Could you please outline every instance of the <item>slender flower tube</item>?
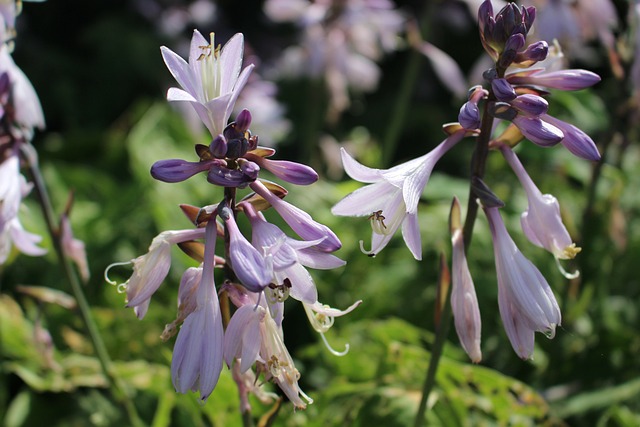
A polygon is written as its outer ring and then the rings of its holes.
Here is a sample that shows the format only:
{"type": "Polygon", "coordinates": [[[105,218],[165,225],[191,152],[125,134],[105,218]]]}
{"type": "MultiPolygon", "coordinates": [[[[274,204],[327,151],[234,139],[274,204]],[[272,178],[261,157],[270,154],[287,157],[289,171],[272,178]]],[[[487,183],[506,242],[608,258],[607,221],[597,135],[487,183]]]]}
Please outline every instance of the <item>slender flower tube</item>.
{"type": "Polygon", "coordinates": [[[500,310],[505,326],[511,329],[510,339],[515,351],[522,357],[529,357],[525,350],[529,349],[529,345],[523,345],[524,341],[514,340],[516,335],[514,331],[528,330],[543,332],[551,339],[555,334],[555,327],[561,323],[561,316],[559,307],[551,289],[539,270],[521,253],[509,235],[503,222],[497,207],[489,208],[484,208],[489,223],[493,240],[498,284],[500,310]]]}
{"type": "Polygon", "coordinates": [[[460,209],[458,201],[455,197],[451,213],[452,269],[452,279],[451,304],[456,331],[463,348],[474,363],[478,363],[483,359],[480,346],[481,338],[481,321],[479,307],[474,285],[469,269],[465,253],[464,242],[460,219],[460,209]]]}
{"type": "Polygon", "coordinates": [[[420,260],[422,256],[422,248],[417,215],[418,203],[436,162],[452,147],[463,138],[466,131],[462,130],[454,133],[427,154],[386,170],[369,168],[357,162],[345,150],[341,149],[342,159],[345,171],[352,179],[369,184],[349,194],[332,208],[332,214],[342,216],[368,216],[372,226],[372,245],[370,250],[365,250],[361,241],[361,250],[373,257],[386,246],[397,229],[402,225],[402,233],[404,240],[415,259],[420,260]]]}
{"type": "Polygon", "coordinates": [[[185,101],[191,103],[199,116],[214,138],[223,132],[241,90],[246,83],[254,65],[246,66],[241,73],[244,44],[243,35],[239,33],[232,37],[222,48],[215,46],[213,32],[209,43],[198,30],[194,30],[191,43],[188,63],[168,48],[161,47],[162,56],[169,70],[179,84],[182,89],[170,88],[167,94],[168,101],[185,101]]]}
{"type": "Polygon", "coordinates": [[[173,383],[176,391],[184,394],[190,390],[198,390],[202,401],[206,400],[216,386],[222,368],[224,332],[218,299],[214,281],[214,269],[216,234],[216,221],[209,221],[206,227],[205,248],[202,278],[197,290],[197,308],[187,316],[178,334],[174,348],[171,370],[173,383]]]}
{"type": "Polygon", "coordinates": [[[517,176],[526,192],[529,204],[527,211],[522,214],[521,222],[524,233],[532,243],[547,250],[553,254],[556,259],[573,259],[581,249],[575,245],[562,221],[559,204],[556,198],[549,194],[542,194],[528,175],[522,164],[510,147],[503,144],[500,148],[505,158],[517,176]]]}
{"type": "Polygon", "coordinates": [[[217,210],[224,221],[230,236],[229,259],[230,265],[236,275],[242,284],[249,290],[253,292],[260,292],[271,282],[272,272],[273,270],[271,261],[266,259],[251,244],[242,234],[237,225],[233,213],[227,206],[217,210]]]}
{"type": "Polygon", "coordinates": [[[283,219],[299,236],[305,240],[312,241],[322,239],[322,241],[316,245],[316,249],[326,252],[333,252],[341,248],[342,244],[336,235],[326,226],[317,222],[307,213],[283,200],[271,193],[267,187],[259,181],[255,181],[249,185],[255,192],[266,200],[280,215],[283,219]]]}

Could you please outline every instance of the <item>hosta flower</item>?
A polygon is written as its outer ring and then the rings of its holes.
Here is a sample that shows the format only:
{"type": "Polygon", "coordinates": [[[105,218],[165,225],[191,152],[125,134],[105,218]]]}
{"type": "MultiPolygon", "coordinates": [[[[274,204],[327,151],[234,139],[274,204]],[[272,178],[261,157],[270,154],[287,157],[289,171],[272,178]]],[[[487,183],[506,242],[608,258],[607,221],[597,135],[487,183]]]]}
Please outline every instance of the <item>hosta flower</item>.
{"type": "MultiPolygon", "coordinates": [[[[204,237],[204,229],[168,231],[163,232],[154,238],[149,248],[148,253],[132,260],[134,270],[132,276],[124,283],[127,296],[127,307],[133,307],[138,318],[142,319],[145,315],[147,311],[151,297],[159,287],[166,277],[168,273],[171,263],[170,249],[172,244],[183,242],[204,237]]],[[[120,263],[112,264],[112,266],[121,264],[120,263]]]]}
{"type": "Polygon", "coordinates": [[[297,408],[303,408],[314,401],[299,388],[298,382],[300,375],[284,343],[282,329],[274,320],[266,306],[266,298],[253,294],[247,296],[247,303],[238,308],[231,319],[225,333],[224,344],[224,358],[228,366],[232,366],[234,359],[239,359],[241,373],[247,371],[254,363],[258,363],[265,372],[265,378],[275,382],[297,408]]]}
{"type": "Polygon", "coordinates": [[[341,243],[337,236],[326,226],[315,221],[308,213],[281,199],[275,195],[261,182],[256,181],[250,184],[251,189],[267,201],[280,215],[285,222],[302,238],[309,241],[320,240],[315,246],[318,249],[324,252],[333,252],[341,248],[341,243]]]}
{"type": "Polygon", "coordinates": [[[348,195],[332,208],[332,214],[342,216],[367,216],[372,224],[372,244],[370,250],[365,250],[361,241],[361,250],[373,257],[386,246],[398,228],[402,225],[402,234],[408,248],[416,259],[420,260],[422,256],[422,249],[418,223],[417,210],[419,201],[436,163],[450,148],[463,138],[465,130],[455,133],[447,138],[429,153],[420,157],[386,170],[369,168],[357,162],[343,149],[341,150],[344,169],[349,176],[358,181],[369,184],[348,195]]]}
{"type": "Polygon", "coordinates": [[[460,211],[458,199],[454,199],[452,210],[452,225],[451,229],[452,253],[451,304],[455,327],[458,337],[463,348],[474,363],[478,363],[483,359],[480,346],[481,336],[481,321],[479,307],[474,285],[469,269],[465,253],[464,240],[460,223],[460,211]]]}
{"type": "Polygon", "coordinates": [[[549,285],[538,269],[519,250],[509,235],[497,207],[484,208],[490,227],[493,241],[498,283],[498,291],[501,316],[514,350],[523,358],[530,358],[533,348],[528,337],[535,331],[542,332],[551,338],[555,335],[555,329],[561,322],[560,309],[549,285]]]}
{"type": "Polygon", "coordinates": [[[559,204],[556,198],[549,194],[542,194],[531,179],[513,151],[508,146],[501,146],[501,151],[517,176],[526,192],[529,205],[527,211],[522,214],[521,222],[524,233],[532,243],[549,251],[558,259],[572,259],[581,249],[575,245],[562,221],[559,204]]]}
{"type": "Polygon", "coordinates": [[[214,269],[216,234],[216,226],[215,221],[210,221],[206,227],[206,237],[203,268],[201,279],[197,289],[197,304],[195,310],[188,315],[179,332],[175,343],[171,367],[172,381],[176,390],[181,393],[185,393],[191,390],[199,391],[201,400],[206,400],[216,386],[223,365],[223,346],[224,334],[218,298],[214,281],[214,269]]]}
{"type": "Polygon", "coordinates": [[[19,160],[17,155],[11,155],[0,163],[0,265],[4,263],[8,257],[13,244],[23,253],[32,256],[38,256],[46,254],[46,250],[36,245],[42,240],[41,236],[25,231],[17,215],[23,197],[27,195],[31,188],[24,177],[20,173],[19,160]]]}
{"type": "Polygon", "coordinates": [[[161,49],[164,60],[171,73],[182,88],[170,88],[167,94],[168,101],[185,101],[191,103],[213,137],[222,133],[233,110],[235,103],[253,68],[253,64],[246,67],[241,72],[244,43],[243,35],[239,33],[234,36],[221,48],[215,45],[213,32],[210,43],[195,29],[191,43],[188,63],[171,50],[163,46],[161,49]]]}
{"type": "Polygon", "coordinates": [[[317,301],[317,290],[313,279],[305,267],[320,269],[331,269],[345,265],[344,261],[331,254],[314,249],[317,244],[321,243],[323,239],[312,241],[298,241],[287,236],[279,227],[266,221],[261,212],[254,212],[250,205],[245,204],[245,210],[251,222],[252,228],[252,242],[254,246],[264,253],[264,256],[272,260],[273,268],[273,278],[276,285],[290,284],[289,294],[297,300],[312,304],[317,301]]]}

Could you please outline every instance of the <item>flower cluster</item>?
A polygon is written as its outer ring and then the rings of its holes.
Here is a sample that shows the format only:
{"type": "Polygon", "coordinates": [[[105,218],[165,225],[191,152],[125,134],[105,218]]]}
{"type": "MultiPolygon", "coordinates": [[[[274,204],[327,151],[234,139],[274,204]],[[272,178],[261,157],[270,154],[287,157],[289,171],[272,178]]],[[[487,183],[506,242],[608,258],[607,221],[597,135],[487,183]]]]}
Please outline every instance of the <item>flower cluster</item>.
{"type": "Polygon", "coordinates": [[[281,62],[281,73],[288,75],[303,75],[324,80],[330,96],[330,118],[336,117],[350,106],[349,90],[370,91],[376,88],[380,77],[380,70],[376,64],[386,52],[392,51],[398,47],[398,34],[402,31],[405,20],[401,13],[393,9],[393,3],[387,0],[334,0],[309,2],[309,0],[267,0],[265,4],[265,13],[275,22],[293,22],[302,28],[302,36],[299,46],[293,46],[287,49],[281,62]]]}
{"type": "Polygon", "coordinates": [[[225,362],[232,370],[240,392],[243,408],[248,408],[248,393],[254,393],[259,397],[268,397],[254,383],[258,374],[278,385],[298,409],[313,401],[298,386],[299,373],[285,345],[283,332],[284,302],[289,296],[301,302],[310,318],[312,327],[322,334],[328,330],[334,318],[348,313],[358,305],[359,301],[344,311],[330,308],[319,303],[316,286],[307,268],[334,269],[345,263],[333,254],[342,243],[328,227],[313,220],[309,214],[282,199],[288,194],[286,189],[259,176],[263,169],[289,183],[308,186],[319,178],[310,167],[295,162],[269,159],[276,151],[258,145],[258,137],[249,130],[252,114],[243,109],[232,123],[227,124],[237,98],[254,66],[242,69],[243,35],[238,33],[222,48],[209,44],[198,31],[194,31],[188,63],[164,46],[161,51],[168,67],[182,88],[170,88],[167,97],[169,101],[185,101],[191,103],[211,133],[210,145],[196,145],[197,161],[177,159],[160,160],[151,167],[153,178],[170,183],[179,182],[205,171],[209,183],[225,189],[221,202],[200,208],[183,205],[183,210],[196,228],[163,232],[154,239],[147,254],[133,260],[133,274],[122,287],[126,291],[127,303],[140,319],[145,316],[152,296],[167,276],[171,262],[171,246],[176,244],[201,264],[185,271],[179,286],[177,318],[166,327],[162,337],[167,340],[177,332],[172,363],[172,379],[177,392],[199,391],[202,400],[206,400],[215,387],[225,362]],[[290,238],[277,226],[269,222],[263,213],[271,206],[301,239],[290,238]],[[219,297],[228,298],[236,308],[230,319],[221,313],[219,297]],[[247,239],[238,225],[239,215],[244,215],[251,226],[251,238],[247,239]],[[225,271],[222,286],[216,287],[214,271],[218,266],[225,271]],[[236,201],[236,192],[247,187],[253,191],[236,201]],[[217,240],[223,241],[224,256],[216,255],[217,240]]]}
{"type": "MultiPolygon", "coordinates": [[[[591,86],[601,80],[596,74],[583,70],[561,70],[548,72],[541,68],[531,68],[547,57],[548,45],[542,40],[527,45],[527,36],[535,21],[536,11],[534,7],[520,7],[511,2],[494,15],[490,0],[485,0],[478,11],[480,35],[483,46],[495,65],[485,72],[486,87],[476,86],[469,91],[468,101],[461,107],[457,123],[445,125],[447,136],[443,142],[427,154],[386,170],[372,169],[360,164],[342,150],[344,169],[349,176],[368,185],[348,195],[334,206],[332,212],[337,215],[368,217],[373,229],[371,250],[363,251],[372,256],[384,248],[401,224],[403,237],[413,256],[419,261],[422,249],[417,217],[418,203],[435,165],[445,152],[466,136],[475,136],[479,142],[475,157],[470,195],[470,211],[478,201],[487,217],[493,239],[498,286],[498,305],[507,334],[516,353],[523,358],[530,358],[533,352],[535,331],[552,337],[561,321],[560,310],[549,285],[538,269],[521,253],[509,235],[498,210],[503,204],[484,183],[479,162],[485,162],[489,150],[501,152],[521,183],[528,197],[529,205],[521,220],[523,232],[532,243],[549,251],[557,260],[572,259],[580,250],[573,242],[562,220],[557,199],[551,195],[540,193],[512,149],[525,138],[539,146],[548,147],[559,143],[578,157],[593,161],[600,160],[600,155],[593,140],[578,128],[548,114],[547,89],[576,90],[591,86]],[[496,121],[510,122],[498,137],[492,137],[496,121]]],[[[481,360],[479,308],[465,253],[466,238],[461,223],[457,198],[452,213],[451,227],[453,250],[452,296],[451,301],[457,332],[464,348],[475,363],[481,360]]]]}
{"type": "Polygon", "coordinates": [[[42,237],[24,230],[18,216],[22,200],[30,191],[32,186],[20,172],[22,156],[35,157],[35,152],[29,143],[32,138],[34,128],[44,128],[44,118],[39,99],[31,83],[12,58],[10,41],[14,34],[13,29],[17,11],[12,1],[10,5],[3,5],[0,15],[0,265],[6,261],[13,245],[23,253],[34,256],[43,255],[46,251],[38,245],[42,237]]]}

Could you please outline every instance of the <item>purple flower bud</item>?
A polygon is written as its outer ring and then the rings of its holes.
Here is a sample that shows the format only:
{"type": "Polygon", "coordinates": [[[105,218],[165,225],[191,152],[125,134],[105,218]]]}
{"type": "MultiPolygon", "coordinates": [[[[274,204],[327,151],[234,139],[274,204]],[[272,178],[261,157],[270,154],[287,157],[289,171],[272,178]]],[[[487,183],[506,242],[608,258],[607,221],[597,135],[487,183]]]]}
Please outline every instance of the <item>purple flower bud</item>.
{"type": "Polygon", "coordinates": [[[480,113],[478,108],[476,104],[472,102],[466,102],[460,109],[458,120],[460,124],[463,128],[472,130],[480,128],[480,113]]]}
{"type": "Polygon", "coordinates": [[[214,157],[219,158],[224,158],[227,152],[227,145],[226,138],[221,134],[214,138],[209,146],[209,150],[214,157]]]}
{"type": "Polygon", "coordinates": [[[264,258],[241,233],[236,223],[233,213],[227,206],[219,210],[220,216],[224,221],[230,236],[229,261],[235,274],[245,288],[252,292],[261,292],[271,281],[273,273],[272,266],[267,263],[264,258]]]}
{"type": "Polygon", "coordinates": [[[232,169],[222,166],[214,165],[209,170],[207,178],[208,181],[213,184],[225,187],[233,187],[244,188],[251,182],[256,180],[245,174],[242,170],[232,169]]]}
{"type": "Polygon", "coordinates": [[[575,126],[551,116],[545,114],[542,118],[562,130],[564,137],[561,142],[563,146],[569,150],[573,154],[581,158],[592,161],[599,161],[601,157],[593,140],[584,132],[575,126]]]}
{"type": "Polygon", "coordinates": [[[551,72],[517,73],[506,77],[513,84],[528,84],[563,90],[578,90],[586,88],[598,83],[601,79],[597,74],[586,70],[578,69],[570,69],[551,72]]]}
{"type": "Polygon", "coordinates": [[[528,32],[530,30],[535,20],[536,16],[536,8],[533,6],[525,7],[523,6],[522,10],[523,18],[523,22],[526,27],[528,32]]]}
{"type": "Polygon", "coordinates": [[[564,135],[561,129],[537,117],[527,117],[523,115],[519,115],[511,121],[517,126],[524,136],[534,143],[540,146],[546,147],[555,145],[563,139],[564,135]]]}
{"type": "Polygon", "coordinates": [[[548,109],[548,102],[543,98],[539,96],[531,94],[523,94],[511,101],[511,105],[516,108],[527,116],[538,116],[546,113],[548,109]]]}
{"type": "Polygon", "coordinates": [[[249,161],[245,159],[239,159],[238,161],[240,169],[246,176],[253,180],[257,179],[260,170],[260,166],[253,161],[249,161]]]}
{"type": "Polygon", "coordinates": [[[507,40],[505,47],[505,51],[513,51],[517,52],[521,50],[524,46],[526,41],[524,34],[517,33],[510,36],[507,40]]]}
{"type": "Polygon", "coordinates": [[[490,0],[485,0],[480,6],[478,10],[478,16],[479,28],[482,34],[486,27],[490,27],[494,25],[493,10],[492,4],[490,0]]]}
{"type": "Polygon", "coordinates": [[[547,58],[548,52],[548,45],[546,41],[538,41],[528,46],[526,50],[518,55],[516,59],[518,63],[528,61],[535,62],[542,61],[547,58]]]}
{"type": "Polygon", "coordinates": [[[200,172],[202,172],[207,170],[218,163],[218,160],[195,162],[190,162],[180,159],[168,159],[155,162],[150,170],[152,177],[160,181],[171,183],[181,182],[200,172]]]}
{"type": "Polygon", "coordinates": [[[252,120],[252,117],[250,111],[246,109],[243,109],[236,118],[235,123],[235,127],[237,131],[243,133],[248,130],[252,120]]]}
{"type": "Polygon", "coordinates": [[[507,102],[516,99],[517,95],[514,89],[511,85],[506,79],[502,78],[497,78],[491,81],[492,89],[494,94],[499,101],[503,101],[507,102]]]}
{"type": "Polygon", "coordinates": [[[253,161],[279,178],[287,182],[298,185],[308,185],[318,181],[318,174],[311,167],[295,162],[279,160],[272,160],[249,153],[244,157],[253,161]]]}

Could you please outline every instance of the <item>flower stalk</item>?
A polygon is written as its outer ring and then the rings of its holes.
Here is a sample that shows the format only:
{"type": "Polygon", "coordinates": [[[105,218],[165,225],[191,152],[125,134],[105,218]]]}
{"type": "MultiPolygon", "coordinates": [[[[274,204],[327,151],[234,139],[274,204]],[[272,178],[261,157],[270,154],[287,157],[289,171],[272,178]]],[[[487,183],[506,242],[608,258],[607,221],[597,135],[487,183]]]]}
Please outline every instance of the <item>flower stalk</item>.
{"type": "Polygon", "coordinates": [[[85,296],[78,276],[71,263],[70,259],[65,255],[62,244],[60,231],[56,225],[55,216],[45,184],[38,165],[38,161],[34,150],[29,146],[23,145],[23,156],[32,179],[36,196],[44,217],[48,232],[51,238],[58,260],[71,287],[79,309],[81,317],[89,335],[95,353],[113,396],[124,407],[131,425],[135,427],[140,427],[144,426],[136,410],[129,392],[114,370],[113,364],[97,326],[93,318],[89,304],[85,296]]]}

